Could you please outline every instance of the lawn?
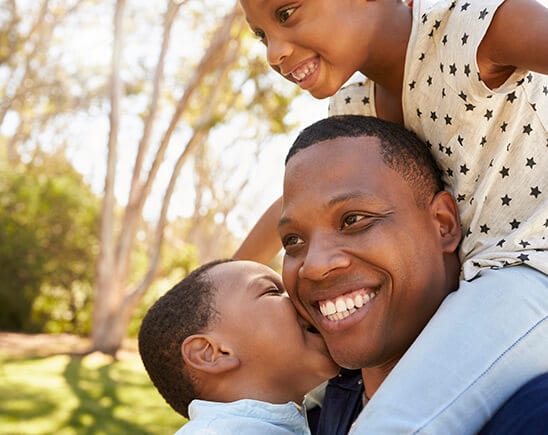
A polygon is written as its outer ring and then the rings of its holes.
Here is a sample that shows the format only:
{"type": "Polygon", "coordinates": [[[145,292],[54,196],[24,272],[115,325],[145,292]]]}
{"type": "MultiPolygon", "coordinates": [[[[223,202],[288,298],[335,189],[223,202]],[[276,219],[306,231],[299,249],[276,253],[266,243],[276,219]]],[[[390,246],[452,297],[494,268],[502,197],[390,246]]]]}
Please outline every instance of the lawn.
{"type": "MultiPolygon", "coordinates": [[[[134,350],[123,352],[123,356],[118,362],[101,354],[92,354],[82,358],[53,352],[48,355],[42,347],[41,352],[15,352],[4,345],[0,347],[0,432],[7,435],[46,434],[70,435],[75,434],[104,435],[143,434],[173,434],[185,421],[168,406],[154,388],[148,378],[138,355],[134,350]]],[[[24,341],[25,336],[18,336],[17,342],[24,341]]]]}

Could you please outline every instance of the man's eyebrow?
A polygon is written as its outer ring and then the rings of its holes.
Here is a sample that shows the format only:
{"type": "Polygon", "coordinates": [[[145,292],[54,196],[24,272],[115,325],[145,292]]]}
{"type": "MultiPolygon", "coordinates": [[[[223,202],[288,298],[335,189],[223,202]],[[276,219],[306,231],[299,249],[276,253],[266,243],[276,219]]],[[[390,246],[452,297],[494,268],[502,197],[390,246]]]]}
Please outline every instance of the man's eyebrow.
{"type": "Polygon", "coordinates": [[[357,199],[377,202],[381,200],[378,196],[361,190],[353,191],[347,192],[337,195],[329,200],[326,205],[330,207],[344,202],[357,199]]]}
{"type": "MultiPolygon", "coordinates": [[[[335,196],[328,201],[325,206],[326,208],[334,206],[348,201],[357,199],[370,202],[376,203],[380,203],[382,199],[376,195],[367,192],[361,191],[352,191],[343,193],[335,196]]],[[[282,216],[278,223],[278,228],[291,223],[294,220],[290,217],[286,216],[282,216]]]]}

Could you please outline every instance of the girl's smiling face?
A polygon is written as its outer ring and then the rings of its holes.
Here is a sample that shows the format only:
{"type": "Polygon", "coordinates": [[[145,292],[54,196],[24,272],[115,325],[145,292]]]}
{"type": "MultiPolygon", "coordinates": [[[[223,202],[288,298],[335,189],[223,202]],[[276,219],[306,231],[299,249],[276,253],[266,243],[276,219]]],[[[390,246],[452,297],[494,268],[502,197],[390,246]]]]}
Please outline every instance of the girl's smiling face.
{"type": "Polygon", "coordinates": [[[267,60],[272,68],[288,80],[307,90],[316,98],[324,98],[332,95],[357,71],[361,70],[371,51],[372,45],[372,35],[379,29],[380,19],[377,15],[382,8],[377,7],[376,3],[363,0],[303,0],[299,1],[275,0],[240,0],[252,31],[266,47],[267,60]]]}

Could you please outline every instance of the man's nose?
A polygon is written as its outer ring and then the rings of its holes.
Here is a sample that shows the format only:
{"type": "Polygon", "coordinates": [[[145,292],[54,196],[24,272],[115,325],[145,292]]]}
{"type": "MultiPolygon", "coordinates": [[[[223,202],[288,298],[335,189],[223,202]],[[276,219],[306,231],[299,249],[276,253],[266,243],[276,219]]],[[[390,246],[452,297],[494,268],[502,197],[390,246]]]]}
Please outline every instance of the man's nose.
{"type": "MultiPolygon", "coordinates": [[[[273,67],[275,67],[279,70],[286,58],[290,55],[292,50],[291,45],[288,41],[278,37],[273,37],[268,40],[267,51],[267,60],[269,64],[273,67]]],[[[285,71],[286,73],[289,71],[285,71]]]]}
{"type": "Polygon", "coordinates": [[[339,245],[334,241],[330,240],[326,237],[318,237],[316,240],[310,241],[306,256],[298,272],[299,279],[306,279],[314,281],[319,281],[325,279],[333,272],[344,269],[349,266],[350,262],[349,255],[343,251],[339,245]]]}

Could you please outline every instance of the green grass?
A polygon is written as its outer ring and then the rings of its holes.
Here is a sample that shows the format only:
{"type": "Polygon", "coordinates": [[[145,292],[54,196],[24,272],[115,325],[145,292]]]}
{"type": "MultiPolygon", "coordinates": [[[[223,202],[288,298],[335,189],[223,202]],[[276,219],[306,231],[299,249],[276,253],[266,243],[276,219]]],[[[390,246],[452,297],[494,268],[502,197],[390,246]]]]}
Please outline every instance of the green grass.
{"type": "Polygon", "coordinates": [[[8,435],[47,434],[71,435],[75,434],[104,435],[122,434],[172,434],[184,423],[184,419],[166,404],[150,382],[138,356],[114,362],[108,358],[91,355],[84,358],[59,355],[42,358],[35,357],[15,358],[0,354],[0,433],[8,435]]]}

